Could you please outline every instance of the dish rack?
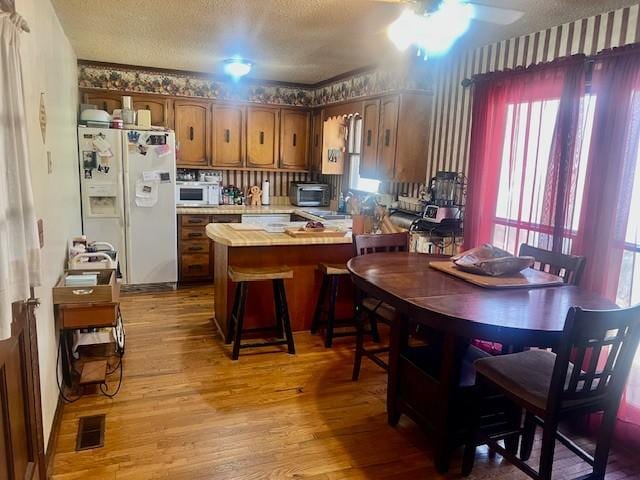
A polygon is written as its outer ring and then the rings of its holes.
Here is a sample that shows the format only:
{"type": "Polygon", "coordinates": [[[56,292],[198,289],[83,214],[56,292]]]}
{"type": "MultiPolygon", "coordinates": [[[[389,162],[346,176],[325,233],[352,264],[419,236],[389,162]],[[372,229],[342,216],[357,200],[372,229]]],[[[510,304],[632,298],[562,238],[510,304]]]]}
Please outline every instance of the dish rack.
{"type": "Polygon", "coordinates": [[[96,241],[87,245],[94,251],[90,252],[86,252],[70,255],[69,262],[69,270],[97,270],[108,269],[117,270],[118,262],[118,254],[113,245],[107,242],[100,242],[96,241]]]}
{"type": "Polygon", "coordinates": [[[398,196],[398,208],[405,211],[413,212],[421,214],[424,209],[424,201],[420,198],[404,196],[398,196]]]}

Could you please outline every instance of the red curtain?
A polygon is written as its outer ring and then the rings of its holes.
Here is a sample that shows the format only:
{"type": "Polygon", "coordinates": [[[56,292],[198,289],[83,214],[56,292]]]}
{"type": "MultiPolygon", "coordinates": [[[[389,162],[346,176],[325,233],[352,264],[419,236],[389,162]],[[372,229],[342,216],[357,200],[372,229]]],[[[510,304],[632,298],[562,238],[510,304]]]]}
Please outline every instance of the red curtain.
{"type": "MultiPolygon", "coordinates": [[[[592,92],[597,98],[588,167],[584,191],[584,199],[578,232],[573,247],[573,252],[588,257],[582,286],[605,296],[621,304],[634,302],[631,296],[620,295],[620,277],[625,251],[630,253],[627,259],[636,257],[639,240],[629,230],[634,183],[640,174],[638,162],[638,149],[640,141],[640,47],[634,46],[615,50],[597,59],[593,68],[592,92]]],[[[628,441],[634,441],[640,444],[640,356],[637,356],[619,412],[618,433],[628,441]]],[[[625,282],[633,282],[632,274],[625,282]]],[[[632,285],[624,285],[629,291],[632,285]]]]}
{"type": "MultiPolygon", "coordinates": [[[[600,54],[592,63],[575,57],[521,71],[502,72],[485,75],[476,80],[474,90],[467,208],[465,214],[465,249],[489,242],[494,243],[515,253],[522,242],[557,251],[587,256],[587,265],[582,285],[624,305],[640,302],[640,289],[632,287],[634,278],[640,282],[640,217],[640,181],[639,149],[640,141],[640,44],[600,54]]],[[[640,443],[640,353],[636,359],[619,412],[618,434],[626,440],[640,443]]],[[[483,346],[490,350],[500,346],[490,344],[483,346]]]]}
{"type": "Polygon", "coordinates": [[[501,72],[485,75],[476,80],[474,87],[469,173],[469,183],[464,230],[464,248],[471,248],[484,243],[494,243],[513,251],[524,241],[559,251],[563,249],[562,238],[565,232],[566,218],[573,213],[572,200],[575,196],[578,127],[581,116],[581,101],[584,90],[584,56],[577,56],[523,70],[501,72]],[[541,130],[553,128],[552,142],[547,145],[540,145],[541,130]],[[503,240],[494,242],[494,238],[501,235],[503,240]],[[534,243],[529,237],[535,233],[534,243]]]}

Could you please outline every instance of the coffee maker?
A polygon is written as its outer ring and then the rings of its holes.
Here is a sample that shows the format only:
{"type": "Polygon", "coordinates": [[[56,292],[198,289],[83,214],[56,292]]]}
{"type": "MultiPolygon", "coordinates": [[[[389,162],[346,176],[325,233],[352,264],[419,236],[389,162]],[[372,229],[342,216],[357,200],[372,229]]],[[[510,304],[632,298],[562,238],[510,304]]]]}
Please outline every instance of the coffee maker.
{"type": "Polygon", "coordinates": [[[456,172],[440,171],[430,181],[428,186],[429,202],[425,208],[423,218],[428,221],[436,223],[460,222],[461,218],[461,209],[463,205],[464,185],[464,180],[462,176],[456,172]]]}

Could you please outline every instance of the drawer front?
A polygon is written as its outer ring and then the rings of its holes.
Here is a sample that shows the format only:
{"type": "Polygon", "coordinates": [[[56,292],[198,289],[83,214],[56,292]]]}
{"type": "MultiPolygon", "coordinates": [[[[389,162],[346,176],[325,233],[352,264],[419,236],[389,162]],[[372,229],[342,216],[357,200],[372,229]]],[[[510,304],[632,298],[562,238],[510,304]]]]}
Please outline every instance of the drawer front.
{"type": "Polygon", "coordinates": [[[207,239],[204,225],[199,227],[181,227],[181,240],[192,240],[207,239]]]}
{"type": "Polygon", "coordinates": [[[190,254],[181,256],[181,279],[207,278],[211,277],[210,256],[207,254],[190,254]]]}
{"type": "Polygon", "coordinates": [[[199,239],[195,240],[185,240],[181,242],[181,246],[180,251],[181,254],[208,254],[210,251],[210,241],[207,239],[199,239]]]}
{"type": "Polygon", "coordinates": [[[241,223],[241,215],[232,214],[228,214],[226,215],[212,215],[211,219],[213,224],[214,223],[241,223]]]}
{"type": "Polygon", "coordinates": [[[210,221],[210,217],[207,215],[180,215],[181,219],[181,226],[206,226],[210,221]]]}
{"type": "Polygon", "coordinates": [[[59,307],[59,314],[63,328],[69,329],[86,328],[96,328],[116,325],[117,309],[118,303],[108,303],[106,304],[95,304],[83,305],[63,306],[59,307]]]}

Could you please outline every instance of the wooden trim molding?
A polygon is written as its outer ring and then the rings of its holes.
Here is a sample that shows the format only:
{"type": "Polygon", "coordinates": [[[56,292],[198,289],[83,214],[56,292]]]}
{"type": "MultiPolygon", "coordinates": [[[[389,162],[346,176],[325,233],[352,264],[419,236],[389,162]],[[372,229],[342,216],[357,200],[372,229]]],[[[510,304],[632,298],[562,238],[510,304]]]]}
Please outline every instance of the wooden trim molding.
{"type": "Polygon", "coordinates": [[[47,478],[51,477],[53,472],[54,461],[57,445],[58,438],[62,422],[64,403],[61,397],[59,395],[50,433],[45,454],[45,461],[47,476],[47,478]]]}

